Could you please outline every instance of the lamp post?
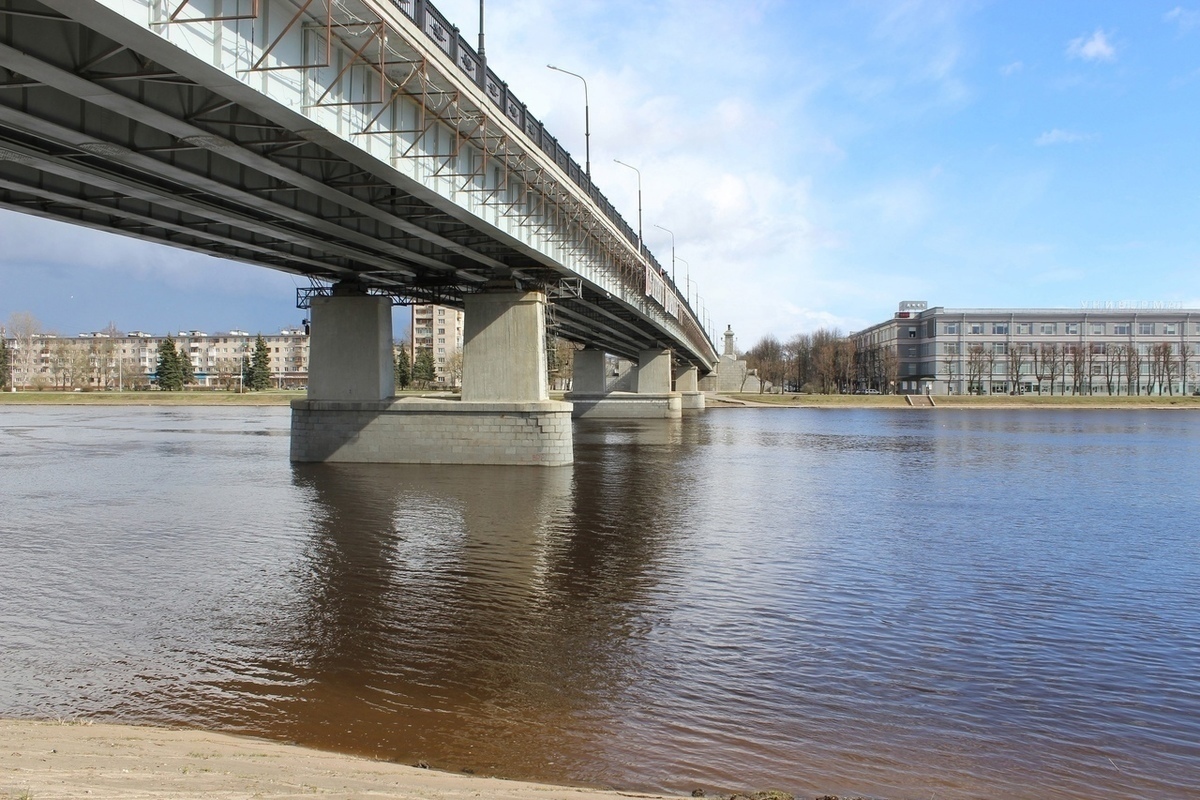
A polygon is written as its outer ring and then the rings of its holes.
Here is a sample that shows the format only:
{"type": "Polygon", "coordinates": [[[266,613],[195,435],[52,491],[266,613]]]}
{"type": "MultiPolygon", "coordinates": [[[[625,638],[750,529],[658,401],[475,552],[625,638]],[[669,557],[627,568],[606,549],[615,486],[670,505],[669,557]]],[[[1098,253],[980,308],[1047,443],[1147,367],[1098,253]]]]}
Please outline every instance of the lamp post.
{"type": "Polygon", "coordinates": [[[641,174],[639,169],[622,161],[614,158],[614,162],[633,170],[637,174],[638,190],[638,234],[639,256],[643,255],[642,215],[642,197],[641,174]]]}
{"type": "Polygon", "coordinates": [[[479,23],[478,46],[478,54],[481,61],[486,65],[485,43],[484,30],[484,0],[479,0],[479,23]]]}
{"type": "Polygon", "coordinates": [[[670,230],[658,224],[654,224],[654,226],[669,233],[671,236],[672,246],[671,250],[672,256],[672,266],[671,277],[672,283],[675,283],[675,263],[676,259],[675,252],[675,237],[673,231],[670,230]]]}
{"type": "Polygon", "coordinates": [[[548,64],[547,67],[552,70],[573,76],[581,80],[584,88],[585,102],[585,170],[590,182],[590,130],[589,109],[588,90],[586,78],[576,73],[548,64]]]}
{"type": "Polygon", "coordinates": [[[690,266],[687,260],[680,258],[676,258],[673,253],[673,261],[677,260],[685,264],[685,294],[689,308],[691,307],[690,290],[690,266]]]}

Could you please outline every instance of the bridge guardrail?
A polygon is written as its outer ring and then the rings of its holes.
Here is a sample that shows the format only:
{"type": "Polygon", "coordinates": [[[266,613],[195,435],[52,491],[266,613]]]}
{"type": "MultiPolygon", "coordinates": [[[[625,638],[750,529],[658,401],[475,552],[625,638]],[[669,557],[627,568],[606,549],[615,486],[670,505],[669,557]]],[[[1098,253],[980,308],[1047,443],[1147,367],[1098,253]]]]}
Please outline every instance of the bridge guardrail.
{"type": "MultiPolygon", "coordinates": [[[[665,272],[660,263],[641,244],[636,232],[592,181],[584,170],[508,87],[486,64],[486,58],[480,56],[462,36],[457,27],[428,0],[390,0],[393,6],[415,23],[424,34],[451,59],[461,72],[482,89],[492,103],[565,172],[568,176],[597,206],[649,263],[654,275],[647,269],[646,296],[655,300],[668,315],[684,323],[685,311],[692,326],[702,332],[704,327],[696,321],[696,315],[686,297],[680,295],[676,286],[662,278],[665,272]]],[[[715,347],[705,333],[703,337],[710,347],[715,347]]]]}

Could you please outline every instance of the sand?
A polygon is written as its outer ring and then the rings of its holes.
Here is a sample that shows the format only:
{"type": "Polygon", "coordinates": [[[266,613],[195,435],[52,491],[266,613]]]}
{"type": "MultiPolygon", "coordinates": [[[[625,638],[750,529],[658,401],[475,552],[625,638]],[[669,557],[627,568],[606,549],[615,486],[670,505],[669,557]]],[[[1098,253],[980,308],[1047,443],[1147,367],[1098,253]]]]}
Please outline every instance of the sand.
{"type": "Polygon", "coordinates": [[[60,798],[100,798],[186,800],[205,798],[388,798],[454,800],[469,798],[499,798],[503,800],[605,800],[661,797],[654,795],[543,785],[438,771],[329,753],[257,739],[193,730],[102,724],[0,720],[0,800],[56,800],[60,798]]]}

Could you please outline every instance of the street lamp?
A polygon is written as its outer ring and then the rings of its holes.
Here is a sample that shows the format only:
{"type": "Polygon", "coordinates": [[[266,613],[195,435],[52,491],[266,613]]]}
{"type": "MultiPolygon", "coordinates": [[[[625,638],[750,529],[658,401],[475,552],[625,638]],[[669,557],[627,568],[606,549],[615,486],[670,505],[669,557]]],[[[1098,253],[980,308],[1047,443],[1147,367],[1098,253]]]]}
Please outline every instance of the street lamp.
{"type": "Polygon", "coordinates": [[[671,251],[672,253],[672,266],[671,277],[672,283],[675,283],[675,263],[676,259],[675,254],[675,237],[673,231],[670,230],[658,224],[654,224],[654,226],[669,233],[671,235],[672,247],[671,251]]]}
{"type": "Polygon", "coordinates": [[[484,0],[479,0],[479,23],[478,46],[478,56],[486,69],[485,37],[484,34],[484,0]]]}
{"type": "Polygon", "coordinates": [[[676,258],[673,253],[673,261],[677,260],[685,264],[685,294],[689,308],[691,306],[690,289],[690,266],[687,260],[680,258],[676,258]]]}
{"type": "Polygon", "coordinates": [[[637,174],[638,190],[638,235],[639,255],[643,255],[642,214],[642,197],[641,174],[639,169],[622,161],[614,158],[614,162],[633,170],[637,174]]]}
{"type": "Polygon", "coordinates": [[[547,67],[552,70],[573,76],[580,79],[583,83],[585,99],[585,170],[590,182],[590,133],[589,106],[587,82],[585,78],[579,74],[548,64],[547,67]]]}

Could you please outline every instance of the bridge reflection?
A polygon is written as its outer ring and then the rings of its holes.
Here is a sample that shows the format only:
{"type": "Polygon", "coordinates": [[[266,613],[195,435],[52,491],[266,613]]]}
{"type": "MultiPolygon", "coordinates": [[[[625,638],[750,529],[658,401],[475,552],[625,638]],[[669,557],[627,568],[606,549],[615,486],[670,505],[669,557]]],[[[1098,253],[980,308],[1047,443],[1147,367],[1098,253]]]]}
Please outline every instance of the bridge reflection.
{"type": "Polygon", "coordinates": [[[581,447],[590,455],[581,463],[561,469],[341,464],[293,465],[293,481],[311,503],[310,541],[294,568],[294,606],[278,610],[285,635],[271,649],[272,670],[286,679],[224,686],[260,715],[240,725],[251,732],[310,745],[450,769],[500,770],[508,777],[585,778],[589,757],[616,725],[617,704],[639,672],[640,642],[650,631],[637,611],[662,579],[663,557],[682,524],[666,467],[678,463],[678,449],[689,447],[679,420],[657,420],[588,431],[583,438],[617,437],[619,446],[581,447]]]}

